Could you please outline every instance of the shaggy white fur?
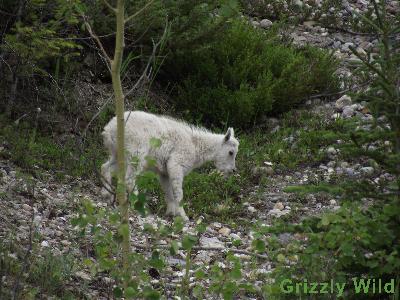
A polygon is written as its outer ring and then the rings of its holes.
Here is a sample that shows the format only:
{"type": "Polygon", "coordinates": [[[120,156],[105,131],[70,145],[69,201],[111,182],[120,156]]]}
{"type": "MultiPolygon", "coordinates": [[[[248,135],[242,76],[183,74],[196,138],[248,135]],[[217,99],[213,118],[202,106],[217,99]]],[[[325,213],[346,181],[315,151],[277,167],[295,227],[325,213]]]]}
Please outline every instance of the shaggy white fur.
{"type": "MultiPolygon", "coordinates": [[[[194,169],[209,161],[214,162],[217,168],[227,175],[235,170],[235,160],[238,150],[239,142],[234,136],[234,130],[230,127],[225,135],[213,133],[203,128],[196,127],[169,117],[155,115],[139,111],[125,112],[125,145],[127,156],[127,168],[126,177],[128,191],[132,191],[135,186],[135,178],[142,171],[150,168],[159,174],[160,182],[165,194],[167,205],[167,214],[178,215],[187,220],[187,217],[181,203],[183,196],[182,185],[184,176],[194,169]],[[150,141],[153,137],[161,140],[161,145],[157,147],[152,146],[150,141]],[[148,156],[155,160],[155,166],[148,166],[147,160],[148,156]],[[134,164],[130,163],[135,156],[138,163],[134,164]]],[[[117,169],[116,148],[116,135],[117,125],[115,116],[105,127],[103,132],[104,144],[109,151],[110,157],[108,161],[102,165],[102,174],[107,185],[111,184],[111,176],[117,169]]],[[[103,194],[110,196],[109,192],[104,189],[103,194]]]]}

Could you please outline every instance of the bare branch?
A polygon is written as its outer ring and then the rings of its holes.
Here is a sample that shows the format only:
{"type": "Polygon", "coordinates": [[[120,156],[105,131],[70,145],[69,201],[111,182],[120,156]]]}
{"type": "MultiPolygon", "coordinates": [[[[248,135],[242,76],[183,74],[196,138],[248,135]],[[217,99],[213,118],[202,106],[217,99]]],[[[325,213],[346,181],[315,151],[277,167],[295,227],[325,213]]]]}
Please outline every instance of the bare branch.
{"type": "Polygon", "coordinates": [[[165,39],[167,35],[168,28],[168,24],[166,24],[163,34],[159,41],[155,44],[153,40],[153,48],[152,53],[149,58],[147,62],[146,66],[138,80],[137,80],[135,84],[130,90],[125,93],[125,97],[126,97],[132,93],[132,92],[138,88],[144,78],[149,76],[151,72],[151,65],[154,60],[155,59],[157,50],[161,44],[165,39]]]}
{"type": "Polygon", "coordinates": [[[7,62],[3,57],[3,55],[0,55],[0,58],[8,68],[11,73],[12,71],[12,70],[10,66],[7,62]]]}
{"type": "Polygon", "coordinates": [[[124,20],[125,24],[132,20],[133,19],[141,13],[149,6],[154,2],[154,0],[150,0],[148,3],[139,10],[132,15],[130,16],[124,20]]]}
{"type": "Polygon", "coordinates": [[[92,118],[88,123],[83,131],[82,136],[85,137],[86,137],[87,131],[92,123],[99,115],[109,103],[113,98],[114,95],[111,95],[104,103],[98,111],[99,112],[96,112],[92,118]]]}
{"type": "Polygon", "coordinates": [[[87,20],[86,16],[82,15],[84,22],[85,25],[91,37],[95,40],[104,56],[106,59],[106,64],[109,71],[111,72],[111,64],[112,60],[109,55],[108,55],[99,38],[93,31],[90,25],[87,20]]]}
{"type": "Polygon", "coordinates": [[[103,0],[103,1],[108,8],[115,13],[116,13],[117,9],[116,11],[116,8],[113,7],[107,0],[103,0]]]}

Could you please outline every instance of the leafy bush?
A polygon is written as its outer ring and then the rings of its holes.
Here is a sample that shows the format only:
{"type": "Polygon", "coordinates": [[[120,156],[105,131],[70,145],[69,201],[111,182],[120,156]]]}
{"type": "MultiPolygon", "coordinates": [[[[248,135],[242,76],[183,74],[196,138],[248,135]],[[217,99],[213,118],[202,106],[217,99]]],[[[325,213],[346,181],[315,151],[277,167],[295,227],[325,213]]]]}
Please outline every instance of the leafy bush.
{"type": "Polygon", "coordinates": [[[183,51],[174,61],[173,67],[167,63],[164,67],[164,72],[173,72],[179,85],[175,103],[177,108],[187,113],[188,117],[217,125],[228,123],[238,126],[248,126],[259,120],[267,114],[283,112],[303,102],[309,95],[337,88],[337,80],[334,74],[337,65],[331,55],[316,49],[309,48],[298,50],[286,45],[280,45],[267,40],[265,35],[260,31],[251,27],[243,21],[233,21],[228,29],[222,35],[192,51],[188,52],[183,51]]]}

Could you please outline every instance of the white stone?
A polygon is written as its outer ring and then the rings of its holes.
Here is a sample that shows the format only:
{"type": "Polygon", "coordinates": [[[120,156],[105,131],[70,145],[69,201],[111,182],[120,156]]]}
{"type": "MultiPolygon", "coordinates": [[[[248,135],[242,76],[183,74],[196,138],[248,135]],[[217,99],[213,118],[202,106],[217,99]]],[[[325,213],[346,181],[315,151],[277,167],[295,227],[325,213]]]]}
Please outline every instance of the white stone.
{"type": "Polygon", "coordinates": [[[291,210],[285,210],[273,209],[269,211],[268,214],[269,215],[273,216],[278,218],[291,212],[289,211],[291,210]]]}
{"type": "Polygon", "coordinates": [[[255,213],[257,210],[252,206],[248,206],[247,208],[250,213],[255,213]]]}
{"type": "Polygon", "coordinates": [[[350,51],[350,49],[348,48],[353,47],[355,46],[354,43],[348,42],[347,42],[342,46],[342,50],[345,51],[350,51]]]}
{"type": "Polygon", "coordinates": [[[63,240],[60,242],[63,246],[67,246],[71,245],[71,242],[67,240],[63,240]]]}
{"type": "Polygon", "coordinates": [[[221,235],[225,236],[229,236],[230,232],[231,234],[231,229],[227,228],[228,227],[224,227],[222,228],[218,231],[221,235]]]}
{"type": "Polygon", "coordinates": [[[347,106],[345,107],[344,108],[342,114],[343,118],[349,118],[353,116],[355,112],[353,108],[351,106],[347,106]]]}
{"type": "Polygon", "coordinates": [[[42,241],[41,244],[42,247],[49,247],[49,243],[46,241],[42,241]]]}
{"type": "Polygon", "coordinates": [[[337,154],[337,150],[333,147],[331,146],[327,148],[326,152],[330,158],[331,157],[332,157],[336,155],[337,154]]]}
{"type": "Polygon", "coordinates": [[[32,209],[31,206],[30,206],[27,204],[22,204],[22,208],[27,211],[30,211],[32,209]]]}
{"type": "Polygon", "coordinates": [[[241,240],[241,238],[238,234],[234,233],[232,233],[228,236],[231,238],[235,240],[241,240]]]}
{"type": "Polygon", "coordinates": [[[278,202],[274,205],[274,209],[283,210],[284,208],[284,204],[283,206],[282,202],[278,202]]]}
{"type": "Polygon", "coordinates": [[[266,29],[272,26],[273,23],[271,23],[273,22],[267,19],[264,19],[260,21],[260,27],[264,29],[266,29]]]}
{"type": "Polygon", "coordinates": [[[214,237],[204,237],[204,236],[200,238],[200,244],[205,247],[219,247],[224,248],[224,243],[216,238],[214,237]]]}
{"type": "Polygon", "coordinates": [[[75,275],[80,278],[84,280],[90,281],[91,279],[90,275],[82,271],[78,271],[74,273],[76,274],[75,275]]]}
{"type": "Polygon", "coordinates": [[[346,95],[344,95],[338,99],[335,103],[335,107],[339,110],[341,110],[346,106],[348,106],[352,104],[352,100],[350,96],[346,95]]]}
{"type": "Polygon", "coordinates": [[[374,168],[372,167],[364,167],[360,169],[360,172],[365,175],[372,175],[374,172],[374,168]]]}
{"type": "Polygon", "coordinates": [[[197,261],[204,263],[209,263],[214,255],[215,255],[215,252],[211,251],[207,251],[201,250],[203,251],[199,251],[197,255],[195,256],[194,260],[197,261]]]}

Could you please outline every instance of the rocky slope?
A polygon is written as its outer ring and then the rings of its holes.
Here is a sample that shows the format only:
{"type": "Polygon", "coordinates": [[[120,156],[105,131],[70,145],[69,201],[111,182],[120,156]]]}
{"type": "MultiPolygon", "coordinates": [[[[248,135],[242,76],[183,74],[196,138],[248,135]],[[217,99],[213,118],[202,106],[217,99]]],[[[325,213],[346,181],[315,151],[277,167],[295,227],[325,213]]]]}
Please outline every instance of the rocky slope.
{"type": "MultiPolygon", "coordinates": [[[[224,268],[226,252],[231,249],[243,264],[244,281],[251,279],[259,287],[264,283],[256,279],[261,275],[271,273],[275,265],[269,260],[267,253],[254,257],[252,247],[254,235],[249,224],[260,222],[265,226],[270,226],[278,218],[290,216],[292,222],[298,222],[305,216],[318,214],[323,211],[339,209],[340,203],[339,199],[318,197],[314,195],[307,196],[301,204],[283,189],[288,186],[307,183],[317,178],[326,180],[335,175],[354,177],[366,177],[375,181],[392,179],[390,175],[383,173],[362,161],[354,162],[339,161],[335,147],[324,149],[331,159],[328,163],[317,166],[311,166],[283,174],[273,173],[267,168],[253,171],[269,174],[268,193],[256,185],[253,190],[254,200],[243,203],[243,221],[247,219],[246,226],[233,227],[216,222],[207,225],[206,232],[199,234],[199,243],[192,255],[194,265],[209,267],[214,261],[224,268]]],[[[33,179],[23,174],[12,163],[2,160],[0,164],[0,240],[7,241],[12,239],[28,253],[32,250],[32,238],[37,244],[35,255],[45,255],[49,251],[55,255],[69,254],[80,260],[88,256],[87,249],[90,239],[82,239],[77,228],[71,225],[71,221],[77,214],[78,204],[84,199],[89,199],[98,207],[110,206],[100,198],[99,188],[94,183],[77,178],[70,178],[67,183],[61,184],[50,174],[44,173],[41,179],[33,179]]],[[[359,60],[349,49],[353,46],[361,55],[368,51],[377,52],[377,38],[371,34],[358,33],[323,27],[314,21],[306,21],[299,25],[291,27],[285,34],[292,38],[294,43],[300,46],[307,44],[333,50],[341,63],[340,73],[345,84],[342,88],[357,88],[356,84],[348,87],[354,66],[359,60]]],[[[317,114],[323,114],[329,119],[359,117],[367,123],[372,121],[372,116],[363,103],[353,103],[350,97],[342,93],[332,103],[323,103],[318,98],[306,104],[317,114]]],[[[157,245],[163,249],[168,245],[168,240],[155,240],[143,230],[146,223],[154,227],[172,223],[161,216],[150,215],[144,218],[134,214],[131,218],[132,232],[132,248],[136,251],[143,253],[147,256],[151,255],[151,246],[157,245]]],[[[112,294],[113,282],[108,276],[93,277],[88,269],[83,266],[75,270],[67,286],[72,290],[86,284],[85,294],[90,298],[97,299],[106,299],[112,294]]],[[[167,293],[171,295],[184,276],[185,252],[179,250],[176,256],[167,256],[167,293]]],[[[350,3],[346,1],[341,12],[342,16],[347,16],[349,11],[367,9],[367,1],[359,0],[350,3]]],[[[291,239],[303,239],[301,235],[281,234],[278,239],[283,248],[291,239]]],[[[253,19],[253,25],[268,29],[274,22],[267,19],[253,19]]],[[[192,220],[183,227],[183,233],[196,233],[196,227],[199,220],[192,220]]],[[[150,273],[153,286],[161,285],[159,276],[150,273]]],[[[398,1],[391,1],[390,5],[393,12],[398,12],[398,1]]],[[[7,286],[13,285],[9,278],[3,278],[3,284],[7,286]]],[[[20,255],[11,253],[12,259],[22,259],[20,255]]],[[[292,143],[296,142],[296,136],[288,136],[292,143]]],[[[205,279],[203,283],[206,287],[210,280],[205,279]]],[[[279,122],[273,130],[279,130],[279,122]]],[[[194,280],[191,274],[190,281],[194,280]]],[[[1,151],[6,151],[2,146],[1,151]]]]}

